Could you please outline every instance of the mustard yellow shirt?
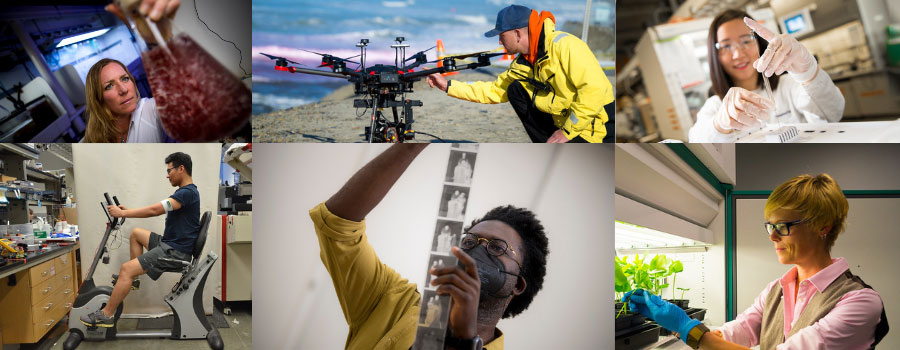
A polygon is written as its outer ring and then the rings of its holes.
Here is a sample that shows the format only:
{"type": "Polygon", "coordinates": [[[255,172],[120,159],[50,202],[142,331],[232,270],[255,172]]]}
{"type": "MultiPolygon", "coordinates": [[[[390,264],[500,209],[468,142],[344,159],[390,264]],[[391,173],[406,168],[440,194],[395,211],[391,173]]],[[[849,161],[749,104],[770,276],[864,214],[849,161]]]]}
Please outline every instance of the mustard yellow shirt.
{"type": "MultiPolygon", "coordinates": [[[[365,220],[358,222],[344,219],[333,214],[322,203],[308,211],[314,223],[320,247],[320,257],[332,279],[341,308],[350,330],[345,344],[345,349],[392,349],[405,350],[410,348],[414,342],[421,298],[416,286],[379,260],[365,233],[365,220]]],[[[503,350],[503,336],[501,332],[498,337],[483,347],[488,350],[503,350]]]]}

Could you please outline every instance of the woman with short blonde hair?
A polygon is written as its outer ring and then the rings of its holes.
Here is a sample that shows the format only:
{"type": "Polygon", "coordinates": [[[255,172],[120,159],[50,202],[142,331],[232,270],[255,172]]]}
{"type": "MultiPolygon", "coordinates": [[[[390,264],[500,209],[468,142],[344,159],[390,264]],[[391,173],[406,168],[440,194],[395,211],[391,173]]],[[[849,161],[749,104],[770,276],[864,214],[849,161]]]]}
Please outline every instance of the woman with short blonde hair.
{"type": "Polygon", "coordinates": [[[713,349],[747,349],[758,344],[762,350],[812,349],[872,349],[883,339],[888,330],[888,323],[881,296],[860,278],[850,272],[849,264],[845,258],[832,258],[830,252],[839,234],[843,231],[849,208],[848,202],[837,182],[827,174],[795,176],[777,187],[768,198],[764,209],[765,227],[780,263],[794,265],[789,271],[766,286],[752,305],[734,319],[712,332],[698,321],[690,319],[681,308],[641,289],[627,293],[622,301],[629,301],[632,308],[652,319],[664,327],[680,334],[682,340],[694,348],[713,349]]]}

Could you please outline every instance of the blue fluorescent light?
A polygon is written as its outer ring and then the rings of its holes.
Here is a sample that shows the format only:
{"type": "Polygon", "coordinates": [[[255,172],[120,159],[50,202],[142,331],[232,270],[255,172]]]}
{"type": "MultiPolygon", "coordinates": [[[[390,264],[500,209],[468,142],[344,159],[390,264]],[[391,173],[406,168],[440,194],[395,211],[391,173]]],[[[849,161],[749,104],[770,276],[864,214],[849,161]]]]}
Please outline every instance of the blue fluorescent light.
{"type": "Polygon", "coordinates": [[[59,48],[68,45],[87,40],[104,34],[110,30],[110,28],[106,28],[87,33],[74,36],[63,39],[56,47],[59,48]]]}

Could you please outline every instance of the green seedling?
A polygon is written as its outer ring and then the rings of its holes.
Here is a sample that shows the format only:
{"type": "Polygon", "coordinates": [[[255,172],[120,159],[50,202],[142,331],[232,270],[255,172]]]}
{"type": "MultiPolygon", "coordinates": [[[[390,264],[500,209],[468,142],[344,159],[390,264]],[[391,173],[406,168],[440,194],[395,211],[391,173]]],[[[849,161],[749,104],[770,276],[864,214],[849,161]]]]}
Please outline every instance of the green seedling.
{"type": "MultiPolygon", "coordinates": [[[[691,289],[689,288],[678,288],[676,289],[681,290],[681,297],[680,299],[684,300],[684,295],[685,291],[687,291],[691,289]]],[[[674,293],[673,296],[674,298],[674,293]]]]}
{"type": "MultiPolygon", "coordinates": [[[[623,294],[631,290],[632,283],[629,279],[629,275],[625,271],[628,265],[627,256],[620,259],[617,255],[615,258],[615,284],[616,300],[621,300],[623,294]]],[[[625,302],[620,311],[616,314],[617,319],[622,313],[627,311],[628,301],[625,302]]]]}
{"type": "Polygon", "coordinates": [[[616,319],[623,313],[628,311],[628,305],[630,301],[630,296],[627,298],[625,298],[622,308],[619,311],[616,316],[616,319]]]}
{"type": "MultiPolygon", "coordinates": [[[[673,298],[674,300],[675,286],[675,281],[677,274],[678,273],[683,272],[684,268],[682,262],[678,261],[679,260],[675,260],[669,265],[668,269],[668,273],[673,276],[672,287],[673,285],[672,293],[673,291],[673,298]]],[[[678,288],[676,289],[680,289],[682,288],[678,288]]]]}
{"type": "Polygon", "coordinates": [[[651,261],[649,265],[649,272],[651,280],[651,284],[652,288],[649,290],[654,294],[659,295],[662,290],[668,286],[668,284],[662,283],[669,274],[667,267],[670,263],[671,260],[664,255],[656,255],[651,261]]]}
{"type": "Polygon", "coordinates": [[[622,294],[630,290],[631,290],[631,284],[624,270],[623,264],[624,260],[620,260],[617,256],[616,258],[615,267],[615,285],[616,299],[619,300],[622,294]]]}

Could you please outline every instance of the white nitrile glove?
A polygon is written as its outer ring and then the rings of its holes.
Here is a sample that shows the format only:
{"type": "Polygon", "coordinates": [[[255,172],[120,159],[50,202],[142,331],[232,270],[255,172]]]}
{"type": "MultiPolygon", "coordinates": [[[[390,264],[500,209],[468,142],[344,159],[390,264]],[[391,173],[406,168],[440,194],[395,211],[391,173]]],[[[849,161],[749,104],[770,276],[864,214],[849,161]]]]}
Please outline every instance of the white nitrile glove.
{"type": "Polygon", "coordinates": [[[754,68],[766,77],[777,75],[787,72],[798,82],[804,83],[814,78],[817,68],[817,62],[811,53],[790,34],[775,34],[757,22],[745,16],[743,21],[763,39],[769,42],[766,50],[754,64],[754,68]]]}
{"type": "Polygon", "coordinates": [[[769,111],[774,108],[772,102],[755,93],[739,87],[732,87],[726,94],[713,120],[714,125],[719,132],[724,133],[729,133],[733,130],[743,130],[758,127],[761,120],[769,119],[769,111]]]}

